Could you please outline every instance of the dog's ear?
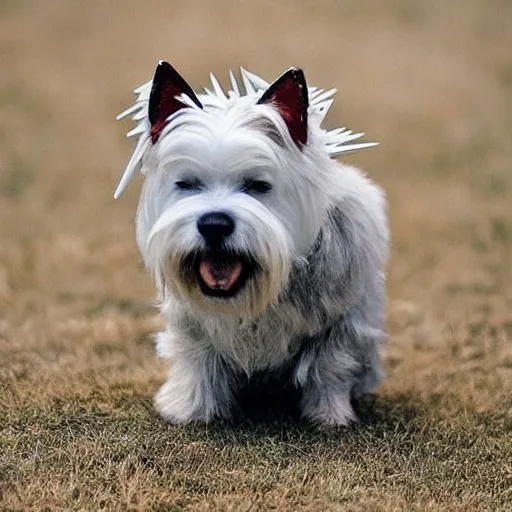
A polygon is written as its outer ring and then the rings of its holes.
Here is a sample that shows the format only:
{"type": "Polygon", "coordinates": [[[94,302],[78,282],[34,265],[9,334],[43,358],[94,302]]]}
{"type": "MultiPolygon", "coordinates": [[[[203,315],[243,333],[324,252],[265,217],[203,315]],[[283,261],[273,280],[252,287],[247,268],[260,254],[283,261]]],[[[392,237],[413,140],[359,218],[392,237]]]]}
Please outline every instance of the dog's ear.
{"type": "Polygon", "coordinates": [[[290,68],[273,83],[268,88],[258,102],[258,104],[272,104],[278,111],[287,125],[290,135],[300,150],[307,143],[308,133],[307,116],[308,112],[308,90],[304,74],[302,70],[297,68],[290,68]]]}
{"type": "Polygon", "coordinates": [[[152,87],[150,95],[148,113],[151,126],[151,139],[153,143],[157,142],[169,116],[181,109],[187,106],[175,97],[185,95],[196,105],[200,108],[204,108],[192,89],[178,72],[168,63],[164,61],[160,61],[156,69],[152,83],[152,87]]]}

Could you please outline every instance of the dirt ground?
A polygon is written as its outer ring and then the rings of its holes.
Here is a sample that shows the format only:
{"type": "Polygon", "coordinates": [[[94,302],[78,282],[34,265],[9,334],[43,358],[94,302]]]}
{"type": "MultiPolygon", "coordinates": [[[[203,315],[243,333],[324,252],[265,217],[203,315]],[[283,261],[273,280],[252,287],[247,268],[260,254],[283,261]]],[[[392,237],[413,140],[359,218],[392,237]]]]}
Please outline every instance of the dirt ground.
{"type": "Polygon", "coordinates": [[[512,499],[512,4],[509,0],[381,0],[186,1],[4,0],[0,1],[0,510],[232,510],[373,510],[510,510],[512,499]],[[206,86],[211,70],[227,85],[228,69],[241,65],[271,80],[292,64],[304,68],[310,84],[339,90],[327,124],[366,131],[368,140],[380,140],[380,147],[345,158],[363,169],[387,190],[393,242],[389,269],[389,343],[386,359],[388,378],[376,394],[360,403],[360,424],[349,429],[323,430],[279,420],[257,424],[174,427],[163,423],[152,409],[152,396],[165,377],[166,367],[156,360],[151,336],[162,324],[151,303],[155,293],[135,247],[133,221],[141,177],[118,202],[111,195],[130,153],[129,122],[114,122],[114,116],[132,102],[131,90],[150,78],[157,60],[168,59],[195,87],[206,86]]]}

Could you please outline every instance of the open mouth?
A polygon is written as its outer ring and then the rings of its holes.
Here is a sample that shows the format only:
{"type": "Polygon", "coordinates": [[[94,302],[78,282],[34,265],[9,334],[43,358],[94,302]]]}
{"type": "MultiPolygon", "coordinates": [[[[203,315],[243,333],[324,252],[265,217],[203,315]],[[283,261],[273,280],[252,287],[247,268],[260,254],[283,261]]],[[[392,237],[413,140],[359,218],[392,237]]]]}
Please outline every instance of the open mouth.
{"type": "Polygon", "coordinates": [[[203,294],[208,296],[229,298],[235,296],[242,288],[254,269],[254,265],[248,258],[221,251],[223,252],[209,253],[197,255],[194,259],[194,269],[199,286],[203,294]]]}

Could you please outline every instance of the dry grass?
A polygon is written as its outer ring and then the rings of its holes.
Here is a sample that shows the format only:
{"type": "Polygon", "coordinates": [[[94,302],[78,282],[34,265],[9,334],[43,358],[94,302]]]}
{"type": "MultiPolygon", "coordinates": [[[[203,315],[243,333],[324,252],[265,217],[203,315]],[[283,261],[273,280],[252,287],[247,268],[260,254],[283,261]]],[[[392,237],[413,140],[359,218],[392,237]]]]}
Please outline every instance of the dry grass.
{"type": "Polygon", "coordinates": [[[435,510],[507,510],[512,500],[512,122],[512,4],[506,0],[436,0],[336,1],[137,1],[111,2],[3,0],[0,4],[0,404],[0,507],[5,510],[435,510]],[[228,68],[240,64],[272,78],[292,63],[303,66],[311,83],[340,89],[330,123],[365,129],[383,144],[376,150],[351,157],[388,190],[394,244],[389,272],[389,377],[379,392],[361,403],[361,424],[343,431],[321,431],[279,420],[257,424],[171,427],[154,414],[150,398],[165,375],[165,368],[156,361],[150,335],[161,323],[148,305],[154,293],[135,248],[132,223],[138,191],[136,185],[117,203],[110,196],[130,150],[124,136],[128,125],[115,124],[112,117],[130,102],[130,89],[149,77],[158,58],[169,58],[196,86],[205,85],[210,69],[225,77],[228,68]]]}

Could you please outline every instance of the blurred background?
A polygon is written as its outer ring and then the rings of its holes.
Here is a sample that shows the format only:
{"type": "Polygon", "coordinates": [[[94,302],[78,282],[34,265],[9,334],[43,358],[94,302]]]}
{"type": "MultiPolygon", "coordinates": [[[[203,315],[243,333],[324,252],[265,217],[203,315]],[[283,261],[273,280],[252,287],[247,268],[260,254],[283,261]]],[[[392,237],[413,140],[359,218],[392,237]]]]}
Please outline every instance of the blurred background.
{"type": "MultiPolygon", "coordinates": [[[[309,84],[338,90],[327,124],[367,132],[367,141],[381,141],[378,148],[348,156],[345,161],[362,168],[388,192],[393,244],[388,274],[390,296],[388,365],[391,374],[382,393],[406,389],[429,393],[443,388],[447,371],[477,364],[499,373],[510,356],[512,289],[511,269],[512,231],[511,171],[512,151],[512,2],[505,0],[389,0],[175,1],[1,0],[0,5],[0,345],[18,384],[18,399],[26,403],[46,397],[86,394],[98,383],[131,382],[150,395],[164,373],[156,365],[149,335],[161,322],[146,306],[155,294],[135,248],[133,222],[141,180],[140,176],[117,202],[111,196],[131,152],[132,141],[125,138],[131,122],[115,122],[114,116],[133,102],[132,89],[151,78],[158,59],[169,60],[195,88],[207,87],[210,70],[227,86],[229,68],[245,67],[271,81],[292,64],[304,68],[309,84]],[[487,359],[477,356],[494,339],[498,347],[487,359]],[[481,341],[467,345],[468,333],[481,341]]],[[[475,406],[487,408],[492,391],[467,395],[475,406]]]]}

